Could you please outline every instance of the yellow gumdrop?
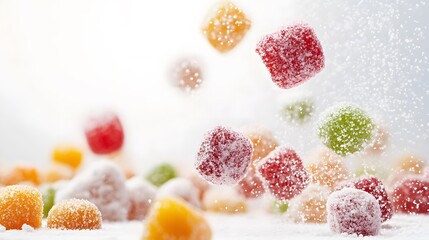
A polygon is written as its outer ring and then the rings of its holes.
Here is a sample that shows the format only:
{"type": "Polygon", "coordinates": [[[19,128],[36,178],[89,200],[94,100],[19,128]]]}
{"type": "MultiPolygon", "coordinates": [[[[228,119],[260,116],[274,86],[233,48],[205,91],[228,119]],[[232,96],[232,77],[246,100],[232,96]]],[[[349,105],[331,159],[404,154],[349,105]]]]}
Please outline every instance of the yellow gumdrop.
{"type": "Polygon", "coordinates": [[[58,146],[56,147],[55,147],[52,154],[52,158],[54,162],[67,165],[73,168],[74,169],[76,169],[81,165],[82,161],[83,155],[82,151],[78,148],[73,146],[58,146]]]}

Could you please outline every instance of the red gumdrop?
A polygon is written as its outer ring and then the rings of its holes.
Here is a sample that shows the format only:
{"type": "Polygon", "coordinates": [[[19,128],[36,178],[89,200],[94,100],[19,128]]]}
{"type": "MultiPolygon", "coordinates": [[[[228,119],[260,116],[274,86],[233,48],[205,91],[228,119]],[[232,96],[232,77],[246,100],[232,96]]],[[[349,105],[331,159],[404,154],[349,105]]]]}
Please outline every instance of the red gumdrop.
{"type": "Polygon", "coordinates": [[[373,176],[364,176],[364,177],[350,181],[344,182],[337,186],[336,190],[340,190],[346,187],[350,188],[354,188],[365,191],[373,196],[377,201],[380,207],[382,215],[381,220],[383,222],[391,218],[393,214],[393,207],[392,203],[382,182],[377,177],[373,176]]]}
{"type": "Polygon", "coordinates": [[[238,192],[246,198],[250,199],[252,198],[256,198],[262,195],[265,191],[263,184],[261,180],[256,174],[257,173],[253,170],[252,170],[239,182],[238,187],[238,192]]]}
{"type": "Polygon", "coordinates": [[[85,129],[85,133],[87,141],[92,151],[97,154],[108,154],[114,152],[118,150],[122,147],[124,140],[124,134],[122,125],[117,115],[112,113],[105,113],[105,114],[93,117],[88,122],[85,129]]]}
{"type": "Polygon", "coordinates": [[[195,166],[200,175],[206,180],[214,184],[234,184],[241,180],[246,175],[251,163],[252,152],[253,150],[251,141],[243,134],[222,126],[219,126],[205,134],[204,139],[197,154],[195,166]]]}
{"type": "Polygon", "coordinates": [[[377,235],[379,232],[381,225],[381,213],[379,205],[376,199],[370,194],[361,190],[353,188],[343,188],[342,190],[333,192],[329,197],[327,203],[328,224],[333,232],[340,233],[354,234],[366,236],[377,235]]]}
{"type": "Polygon", "coordinates": [[[265,158],[258,162],[257,167],[259,173],[265,182],[266,186],[272,195],[279,200],[288,200],[301,193],[305,187],[309,184],[310,179],[309,174],[303,165],[302,161],[294,150],[282,147],[273,151],[265,158]]]}
{"type": "Polygon", "coordinates": [[[392,194],[393,204],[396,211],[411,214],[429,214],[429,179],[421,178],[408,178],[398,183],[395,187],[392,194]]]}
{"type": "Polygon", "coordinates": [[[270,72],[273,82],[279,87],[285,89],[291,88],[302,83],[306,80],[314,76],[324,68],[324,56],[322,47],[313,29],[305,23],[298,23],[283,28],[276,32],[267,35],[262,38],[257,45],[256,52],[261,56],[262,60],[270,72]]]}

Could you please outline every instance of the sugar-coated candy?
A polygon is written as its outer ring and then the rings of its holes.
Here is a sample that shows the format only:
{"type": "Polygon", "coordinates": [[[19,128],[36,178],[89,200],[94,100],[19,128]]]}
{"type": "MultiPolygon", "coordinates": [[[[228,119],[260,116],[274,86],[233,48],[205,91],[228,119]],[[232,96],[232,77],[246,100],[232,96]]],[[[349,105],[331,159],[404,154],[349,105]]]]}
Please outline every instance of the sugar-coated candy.
{"type": "Polygon", "coordinates": [[[35,188],[30,186],[20,185],[11,185],[0,189],[0,225],[4,226],[6,230],[15,229],[20,230],[25,223],[35,229],[41,227],[42,223],[43,211],[43,207],[42,194],[35,188]]]}
{"type": "Polygon", "coordinates": [[[128,192],[125,186],[125,179],[118,166],[108,160],[98,160],[90,165],[90,166],[72,179],[67,185],[62,188],[57,190],[55,202],[59,202],[66,199],[76,198],[88,200],[96,205],[102,214],[103,220],[110,221],[122,221],[126,220],[128,216],[129,202],[128,192]]]}
{"type": "Polygon", "coordinates": [[[50,211],[47,220],[47,227],[52,229],[83,230],[90,230],[101,229],[102,223],[102,217],[100,212],[96,206],[92,203],[86,200],[80,199],[69,199],[61,202],[55,205],[50,211]]]}
{"type": "Polygon", "coordinates": [[[75,172],[70,166],[62,164],[51,164],[43,173],[42,177],[43,182],[52,183],[62,180],[66,180],[70,179],[74,176],[75,172]]]}
{"type": "Polygon", "coordinates": [[[82,150],[74,146],[62,145],[55,147],[52,154],[52,158],[55,163],[64,164],[74,169],[76,169],[80,166],[82,162],[83,156],[82,150]]]}
{"type": "Polygon", "coordinates": [[[208,190],[204,196],[203,201],[203,208],[208,211],[222,213],[231,214],[235,214],[247,212],[247,204],[245,199],[240,195],[238,193],[235,189],[227,186],[214,186],[208,190]]]}
{"type": "Polygon", "coordinates": [[[325,223],[327,218],[326,209],[326,203],[331,191],[327,186],[325,186],[314,184],[310,184],[305,188],[301,194],[289,201],[288,206],[288,210],[287,214],[290,219],[297,223],[325,223]]]}
{"type": "Polygon", "coordinates": [[[172,165],[168,163],[163,163],[155,167],[146,175],[146,179],[151,183],[156,186],[159,187],[168,181],[176,177],[177,175],[176,171],[172,165]]]}
{"type": "Polygon", "coordinates": [[[327,219],[331,230],[336,233],[356,234],[359,235],[368,236],[377,235],[381,227],[381,212],[377,200],[370,194],[362,190],[351,188],[345,188],[341,190],[333,192],[329,197],[327,203],[327,212],[328,216],[327,219]]]}
{"type": "Polygon", "coordinates": [[[152,204],[155,200],[156,196],[156,187],[139,176],[136,176],[126,181],[126,190],[127,188],[130,204],[128,212],[128,220],[143,220],[147,215],[152,204]]]}
{"type": "Polygon", "coordinates": [[[284,147],[280,147],[275,150],[265,158],[258,162],[257,169],[271,194],[278,200],[288,200],[301,193],[311,180],[308,172],[304,167],[301,159],[294,150],[284,147]]]}
{"type": "Polygon", "coordinates": [[[250,166],[253,167],[256,163],[256,162],[265,157],[279,145],[278,141],[277,140],[273,135],[271,131],[262,127],[256,126],[249,126],[244,129],[244,132],[247,137],[251,140],[253,148],[252,159],[252,163],[254,163],[250,166]]]}
{"type": "Polygon", "coordinates": [[[171,197],[180,198],[189,203],[195,207],[200,208],[201,206],[199,198],[199,191],[197,187],[193,184],[191,180],[184,178],[176,178],[169,181],[160,187],[157,193],[157,199],[161,199],[167,197],[171,197]]]}
{"type": "Polygon", "coordinates": [[[312,100],[310,99],[305,99],[297,101],[284,105],[281,111],[281,115],[282,119],[290,123],[297,124],[301,124],[307,121],[312,117],[314,109],[314,104],[312,100]]]}
{"type": "Polygon", "coordinates": [[[195,166],[199,174],[206,180],[211,183],[220,185],[223,184],[235,184],[243,178],[247,173],[251,164],[252,152],[253,150],[251,141],[244,135],[229,128],[219,126],[205,134],[204,139],[201,144],[196,159],[195,166]]]}
{"type": "Polygon", "coordinates": [[[13,185],[23,183],[34,185],[38,186],[41,182],[41,176],[40,172],[36,167],[30,166],[19,165],[14,167],[10,170],[6,172],[6,173],[2,178],[2,184],[7,186],[8,185],[13,185]]]}
{"type": "Polygon", "coordinates": [[[379,154],[383,153],[387,146],[389,141],[389,135],[387,131],[384,126],[378,125],[377,125],[375,134],[374,139],[365,149],[365,152],[371,154],[379,154]]]}
{"type": "Polygon", "coordinates": [[[401,212],[409,214],[429,214],[429,178],[415,177],[405,179],[397,184],[394,189],[392,195],[392,200],[394,207],[397,212],[401,212]]]}
{"type": "Polygon", "coordinates": [[[212,232],[210,227],[201,212],[185,202],[179,199],[169,198],[164,198],[155,202],[148,217],[143,234],[143,240],[158,240],[162,239],[177,240],[210,240],[212,237],[212,232]]]}
{"type": "Polygon", "coordinates": [[[393,170],[397,172],[404,172],[417,174],[421,174],[425,166],[425,161],[414,155],[405,155],[396,160],[394,164],[393,170]]]}
{"type": "Polygon", "coordinates": [[[248,172],[248,173],[238,184],[238,192],[246,198],[256,198],[262,196],[265,192],[265,190],[263,184],[261,180],[254,169],[248,172]]]}
{"type": "Polygon", "coordinates": [[[124,141],[124,131],[121,122],[119,118],[116,114],[112,113],[105,113],[100,115],[92,117],[87,123],[85,129],[85,133],[87,141],[92,151],[96,154],[109,154],[119,150],[122,146],[124,141]]]}
{"type": "Polygon", "coordinates": [[[47,217],[50,210],[53,206],[55,202],[55,197],[56,191],[54,188],[50,187],[49,187],[45,189],[42,194],[43,206],[43,217],[45,218],[47,217]]]}
{"type": "Polygon", "coordinates": [[[374,176],[365,176],[346,182],[340,183],[337,187],[337,189],[348,188],[355,188],[366,192],[374,196],[378,203],[380,207],[381,213],[381,218],[382,222],[383,222],[391,218],[393,214],[393,208],[392,203],[383,184],[381,180],[374,176]]]}
{"type": "Polygon", "coordinates": [[[194,171],[191,172],[193,173],[189,173],[186,175],[187,177],[199,191],[199,199],[201,202],[207,190],[209,189],[210,185],[208,182],[203,179],[194,171]]]}
{"type": "Polygon", "coordinates": [[[287,212],[289,207],[289,203],[285,201],[281,201],[275,200],[272,203],[271,213],[272,212],[282,214],[287,212]]]}
{"type": "Polygon", "coordinates": [[[262,38],[257,45],[256,52],[261,56],[262,60],[269,71],[273,82],[279,87],[285,89],[291,88],[300,84],[319,73],[324,67],[324,56],[322,47],[313,29],[305,23],[298,23],[281,28],[279,31],[267,35],[262,38]]]}
{"type": "Polygon", "coordinates": [[[189,91],[197,89],[203,82],[203,78],[200,65],[196,60],[192,59],[182,59],[176,63],[172,71],[172,75],[171,77],[174,84],[185,91],[189,91]]]}
{"type": "Polygon", "coordinates": [[[229,51],[235,47],[242,39],[251,26],[251,22],[246,16],[243,11],[236,7],[233,3],[229,2],[225,2],[213,6],[212,12],[210,14],[207,21],[204,25],[202,30],[207,39],[211,45],[221,53],[229,51]]]}
{"type": "Polygon", "coordinates": [[[373,122],[366,112],[356,106],[350,105],[343,105],[330,110],[322,120],[318,128],[318,134],[323,144],[336,153],[341,156],[345,156],[362,150],[368,143],[373,138],[374,126],[373,122]]]}

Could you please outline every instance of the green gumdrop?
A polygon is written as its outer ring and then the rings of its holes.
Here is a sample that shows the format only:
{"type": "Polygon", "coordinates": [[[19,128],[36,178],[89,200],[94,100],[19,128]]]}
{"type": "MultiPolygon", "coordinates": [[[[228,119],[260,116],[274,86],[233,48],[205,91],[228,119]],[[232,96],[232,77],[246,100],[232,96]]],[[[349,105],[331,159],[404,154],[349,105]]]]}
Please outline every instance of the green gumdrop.
{"type": "Polygon", "coordinates": [[[281,214],[287,212],[288,208],[288,202],[276,201],[274,201],[273,204],[274,211],[275,213],[279,213],[281,214]]]}
{"type": "Polygon", "coordinates": [[[146,176],[146,178],[149,182],[158,187],[162,185],[171,179],[172,179],[176,177],[176,173],[174,167],[167,163],[164,163],[156,167],[150,172],[146,176]]]}
{"type": "Polygon", "coordinates": [[[56,192],[56,190],[52,188],[48,188],[45,193],[42,194],[43,204],[43,217],[45,218],[47,217],[50,210],[53,207],[54,203],[55,196],[56,192]]]}
{"type": "Polygon", "coordinates": [[[348,105],[349,106],[344,106],[328,114],[326,118],[318,128],[318,134],[325,145],[340,156],[345,156],[362,150],[365,146],[373,137],[375,125],[369,116],[360,108],[348,105]]]}
{"type": "Polygon", "coordinates": [[[284,106],[282,110],[282,115],[283,119],[288,121],[292,123],[297,123],[301,124],[305,122],[312,116],[314,108],[314,103],[310,100],[301,100],[284,106]]]}

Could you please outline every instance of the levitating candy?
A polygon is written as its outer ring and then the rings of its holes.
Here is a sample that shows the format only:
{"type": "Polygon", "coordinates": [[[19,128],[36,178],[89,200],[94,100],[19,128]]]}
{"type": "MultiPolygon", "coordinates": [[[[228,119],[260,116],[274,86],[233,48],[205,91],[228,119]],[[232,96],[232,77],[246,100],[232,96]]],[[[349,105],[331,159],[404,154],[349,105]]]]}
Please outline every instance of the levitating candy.
{"type": "Polygon", "coordinates": [[[197,89],[203,81],[201,69],[197,61],[192,59],[184,59],[176,63],[172,72],[172,79],[174,84],[180,88],[189,91],[197,89]]]}
{"type": "Polygon", "coordinates": [[[197,187],[189,180],[185,178],[176,178],[169,181],[160,187],[157,193],[157,199],[161,199],[167,197],[171,197],[180,198],[189,203],[195,207],[200,208],[201,206],[199,198],[199,191],[197,187]]]}
{"type": "Polygon", "coordinates": [[[376,199],[370,194],[361,190],[350,188],[345,188],[341,190],[333,192],[329,197],[327,203],[327,207],[328,221],[330,228],[333,232],[339,233],[354,234],[366,236],[377,235],[381,227],[381,211],[376,199]]]}
{"type": "Polygon", "coordinates": [[[321,122],[318,128],[318,134],[325,145],[336,153],[341,156],[345,156],[362,150],[373,137],[374,124],[369,116],[360,108],[350,105],[344,105],[330,111],[321,122]]]}
{"type": "Polygon", "coordinates": [[[176,240],[210,240],[212,237],[211,229],[201,212],[193,208],[192,206],[181,200],[172,198],[164,198],[154,203],[154,205],[148,217],[143,235],[143,240],[159,240],[163,239],[176,240]]]}
{"type": "Polygon", "coordinates": [[[262,196],[265,191],[263,184],[261,180],[257,175],[254,169],[252,169],[239,183],[237,187],[240,194],[247,198],[256,198],[260,196],[262,196]]]}
{"type": "Polygon", "coordinates": [[[251,26],[251,22],[241,10],[236,7],[233,3],[229,2],[224,2],[213,7],[212,12],[209,17],[207,22],[203,25],[203,33],[206,37],[211,45],[220,52],[225,52],[229,51],[235,47],[242,39],[251,26]]]}
{"type": "Polygon", "coordinates": [[[314,105],[312,100],[308,99],[304,99],[304,100],[297,101],[283,106],[281,114],[282,119],[288,122],[295,124],[301,124],[305,122],[312,117],[314,109],[314,105]]]}
{"type": "Polygon", "coordinates": [[[72,146],[58,146],[56,147],[55,147],[52,154],[52,158],[55,163],[64,164],[74,169],[76,169],[81,165],[83,156],[82,152],[79,148],[72,146]]]}
{"type": "Polygon", "coordinates": [[[13,185],[23,183],[34,185],[38,186],[41,182],[41,175],[38,169],[34,167],[30,166],[15,166],[3,176],[2,177],[2,184],[7,186],[8,185],[13,185]]]}
{"type": "Polygon", "coordinates": [[[66,180],[71,179],[74,175],[75,171],[70,166],[62,164],[53,164],[48,167],[46,171],[43,172],[43,182],[52,183],[62,180],[66,180]]]}
{"type": "Polygon", "coordinates": [[[176,177],[176,172],[173,166],[167,163],[163,163],[163,164],[157,166],[150,171],[146,176],[146,178],[149,182],[158,187],[162,185],[168,181],[176,177]]]}
{"type": "Polygon", "coordinates": [[[303,189],[310,183],[309,174],[303,165],[302,161],[294,150],[283,147],[281,147],[271,153],[265,158],[258,162],[257,170],[265,182],[267,187],[271,194],[279,200],[288,200],[301,193],[303,189]]]}
{"type": "Polygon", "coordinates": [[[119,150],[122,146],[124,141],[124,133],[122,125],[117,115],[110,113],[106,113],[92,118],[86,123],[85,133],[87,141],[92,151],[97,154],[107,154],[112,153],[119,150]]]}
{"type": "Polygon", "coordinates": [[[263,37],[257,45],[256,52],[261,56],[262,60],[270,72],[273,82],[279,87],[285,89],[291,88],[302,83],[306,80],[314,76],[324,68],[324,56],[322,47],[313,29],[304,23],[300,23],[284,27],[278,31],[263,37]]]}
{"type": "Polygon", "coordinates": [[[374,154],[381,154],[386,148],[388,144],[389,139],[389,135],[386,129],[383,127],[379,125],[377,125],[375,135],[373,142],[368,145],[365,149],[366,154],[367,153],[374,154]]]}
{"type": "Polygon", "coordinates": [[[130,204],[128,212],[128,220],[143,220],[148,213],[151,205],[154,201],[156,197],[156,187],[146,181],[140,176],[136,176],[126,181],[126,190],[127,188],[130,204]]]}
{"type": "Polygon", "coordinates": [[[86,200],[78,199],[70,199],[61,202],[57,204],[53,207],[49,213],[47,220],[47,227],[52,229],[75,230],[90,230],[101,229],[102,223],[102,217],[100,212],[96,206],[92,203],[86,200]]]}
{"type": "Polygon", "coordinates": [[[429,179],[421,178],[408,178],[398,183],[395,187],[392,194],[392,200],[394,207],[396,211],[411,214],[429,214],[429,179]]]}
{"type": "Polygon", "coordinates": [[[425,166],[425,162],[421,159],[413,155],[405,155],[398,159],[395,163],[393,170],[400,173],[402,172],[418,174],[421,174],[425,166]]]}
{"type": "Polygon", "coordinates": [[[311,181],[316,184],[325,185],[332,189],[335,187],[336,183],[349,179],[350,175],[346,167],[340,158],[330,151],[326,149],[318,149],[310,158],[309,156],[310,160],[307,164],[307,169],[311,174],[311,181]]]}
{"type": "Polygon", "coordinates": [[[95,162],[82,172],[74,177],[66,186],[58,190],[56,195],[55,202],[59,202],[63,200],[75,198],[80,199],[85,199],[90,201],[96,205],[102,214],[103,220],[112,221],[123,221],[127,219],[128,215],[129,201],[128,192],[125,186],[125,179],[119,168],[113,163],[107,160],[99,160],[95,162]]]}
{"type": "Polygon", "coordinates": [[[326,212],[326,203],[331,191],[327,186],[323,186],[315,184],[311,184],[307,186],[301,194],[289,201],[287,214],[290,219],[297,223],[325,223],[327,215],[326,212]]]}
{"type": "Polygon", "coordinates": [[[229,128],[219,126],[205,134],[204,139],[197,154],[195,166],[200,175],[206,180],[214,184],[234,184],[241,180],[246,175],[251,163],[252,153],[253,150],[251,142],[246,136],[229,128]]]}
{"type": "Polygon", "coordinates": [[[43,202],[43,217],[45,218],[47,217],[50,210],[53,206],[55,201],[55,197],[56,191],[54,188],[50,187],[49,187],[43,192],[42,196],[43,202]]]}
{"type": "Polygon", "coordinates": [[[265,157],[279,145],[278,141],[276,139],[273,135],[268,129],[263,129],[265,128],[254,126],[256,127],[247,127],[244,131],[245,135],[251,140],[253,148],[252,160],[253,164],[250,166],[253,167],[256,163],[256,162],[265,157]]]}
{"type": "Polygon", "coordinates": [[[214,186],[208,190],[204,196],[203,201],[203,205],[204,209],[208,211],[221,213],[232,214],[243,213],[247,211],[247,204],[245,199],[240,195],[237,192],[234,188],[223,186],[214,186]]]}
{"type": "Polygon", "coordinates": [[[382,222],[383,222],[391,218],[393,214],[393,208],[392,203],[389,197],[383,184],[377,177],[373,176],[362,176],[364,177],[347,182],[342,183],[337,186],[337,190],[344,188],[355,188],[366,192],[374,196],[378,203],[380,207],[381,213],[381,218],[382,222]]]}
{"type": "Polygon", "coordinates": [[[25,223],[35,229],[41,227],[42,223],[43,211],[43,207],[42,194],[35,188],[30,186],[20,185],[12,185],[0,189],[0,223],[6,230],[15,229],[20,230],[25,223]]]}

